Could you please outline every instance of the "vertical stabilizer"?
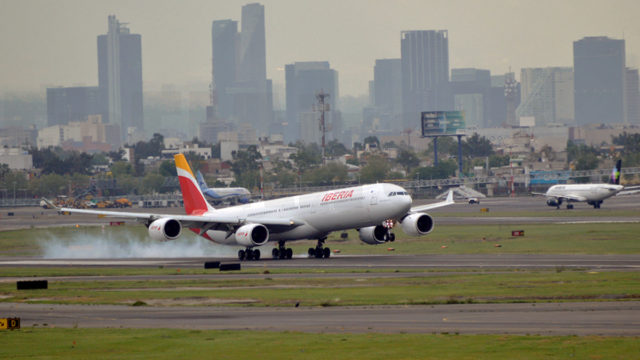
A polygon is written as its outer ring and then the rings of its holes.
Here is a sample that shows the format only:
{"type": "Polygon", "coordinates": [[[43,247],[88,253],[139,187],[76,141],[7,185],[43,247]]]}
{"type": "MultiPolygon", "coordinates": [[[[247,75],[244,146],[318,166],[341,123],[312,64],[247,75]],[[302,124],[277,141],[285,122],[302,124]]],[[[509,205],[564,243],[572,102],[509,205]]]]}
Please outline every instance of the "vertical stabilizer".
{"type": "Polygon", "coordinates": [[[197,170],[196,175],[197,182],[202,191],[203,191],[209,188],[208,187],[205,181],[203,176],[199,170],[197,170]]]}
{"type": "Polygon", "coordinates": [[[621,165],[621,161],[620,159],[616,161],[616,165],[612,171],[610,179],[610,184],[614,184],[619,185],[620,183],[621,165]]]}
{"type": "Polygon", "coordinates": [[[184,203],[184,207],[187,214],[192,215],[197,215],[214,209],[206,200],[198,184],[184,155],[182,154],[176,154],[174,156],[176,167],[184,203]]]}

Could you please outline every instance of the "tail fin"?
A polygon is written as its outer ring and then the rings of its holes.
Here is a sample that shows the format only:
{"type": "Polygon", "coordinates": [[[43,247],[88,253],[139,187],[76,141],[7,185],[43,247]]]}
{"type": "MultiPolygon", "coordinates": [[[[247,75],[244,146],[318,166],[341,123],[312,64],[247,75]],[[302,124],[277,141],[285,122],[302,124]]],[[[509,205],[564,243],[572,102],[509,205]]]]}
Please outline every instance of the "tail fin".
{"type": "Polygon", "coordinates": [[[203,191],[209,188],[208,187],[200,171],[198,169],[196,173],[196,178],[199,186],[202,191],[203,191]]]}
{"type": "Polygon", "coordinates": [[[183,154],[176,154],[174,157],[178,176],[183,198],[184,205],[186,213],[192,215],[201,214],[207,211],[215,210],[206,200],[198,185],[196,180],[186,159],[183,154]]]}
{"type": "Polygon", "coordinates": [[[620,183],[621,165],[621,161],[620,159],[616,161],[616,165],[612,171],[610,180],[610,184],[614,184],[619,185],[620,183]]]}

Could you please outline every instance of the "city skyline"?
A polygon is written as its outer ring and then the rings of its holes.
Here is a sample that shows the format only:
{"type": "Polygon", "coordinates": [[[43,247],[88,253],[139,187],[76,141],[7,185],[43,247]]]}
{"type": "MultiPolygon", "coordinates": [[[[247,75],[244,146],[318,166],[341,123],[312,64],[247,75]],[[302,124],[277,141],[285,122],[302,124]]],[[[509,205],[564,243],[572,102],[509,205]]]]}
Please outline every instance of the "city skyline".
{"type": "MultiPolygon", "coordinates": [[[[303,61],[328,61],[340,74],[340,94],[366,96],[376,59],[400,58],[400,33],[407,30],[447,30],[449,34],[450,68],[474,68],[490,70],[492,74],[504,74],[510,69],[518,75],[521,68],[573,65],[572,42],[587,36],[605,36],[626,41],[628,67],[637,67],[640,50],[640,26],[635,23],[640,4],[634,1],[549,1],[527,2],[494,0],[487,2],[457,1],[351,1],[344,3],[332,0],[321,3],[306,1],[259,1],[265,8],[267,78],[272,78],[275,85],[284,86],[284,64],[303,61]]],[[[105,19],[113,13],[143,36],[142,51],[144,89],[154,91],[166,84],[206,89],[211,78],[211,24],[213,20],[240,18],[240,8],[252,1],[209,2],[201,1],[172,2],[168,1],[108,1],[88,2],[72,0],[54,2],[35,0],[5,1],[0,6],[0,48],[4,50],[0,73],[0,92],[39,91],[52,86],[95,86],[98,82],[95,37],[106,32],[105,19]]]]}

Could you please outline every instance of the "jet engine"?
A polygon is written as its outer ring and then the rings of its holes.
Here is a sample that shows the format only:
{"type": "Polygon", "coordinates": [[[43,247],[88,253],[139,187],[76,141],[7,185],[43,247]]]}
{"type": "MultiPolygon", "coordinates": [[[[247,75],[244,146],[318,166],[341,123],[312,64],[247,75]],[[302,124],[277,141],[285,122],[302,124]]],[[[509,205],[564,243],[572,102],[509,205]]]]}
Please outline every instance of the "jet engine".
{"type": "Polygon", "coordinates": [[[250,247],[263,245],[268,242],[269,236],[269,231],[264,225],[260,224],[247,224],[242,226],[236,230],[235,235],[236,242],[240,245],[250,247]]]}
{"type": "Polygon", "coordinates": [[[358,230],[360,239],[365,243],[372,245],[376,245],[384,243],[388,240],[388,229],[381,225],[376,225],[378,226],[373,226],[362,228],[358,230]]]}
{"type": "Polygon", "coordinates": [[[156,220],[151,223],[148,227],[148,231],[151,238],[155,240],[164,241],[174,240],[181,235],[182,226],[179,221],[168,217],[164,217],[156,220]]]}
{"type": "Polygon", "coordinates": [[[562,204],[562,199],[560,199],[550,198],[549,200],[548,198],[546,202],[548,206],[558,207],[559,206],[562,204]]]}
{"type": "Polygon", "coordinates": [[[403,230],[407,235],[416,236],[424,235],[432,231],[434,224],[433,218],[429,215],[424,213],[415,213],[407,216],[403,218],[401,222],[401,226],[403,230]]]}

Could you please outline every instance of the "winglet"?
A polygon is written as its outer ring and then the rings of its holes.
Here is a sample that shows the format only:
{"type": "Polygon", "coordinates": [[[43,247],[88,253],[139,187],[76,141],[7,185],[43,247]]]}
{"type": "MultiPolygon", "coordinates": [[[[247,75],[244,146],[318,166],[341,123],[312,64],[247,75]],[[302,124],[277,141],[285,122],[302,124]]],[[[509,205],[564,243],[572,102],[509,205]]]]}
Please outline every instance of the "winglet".
{"type": "Polygon", "coordinates": [[[206,200],[202,192],[184,155],[181,154],[174,155],[177,173],[182,193],[185,210],[188,215],[199,215],[205,212],[215,210],[206,200]]]}

